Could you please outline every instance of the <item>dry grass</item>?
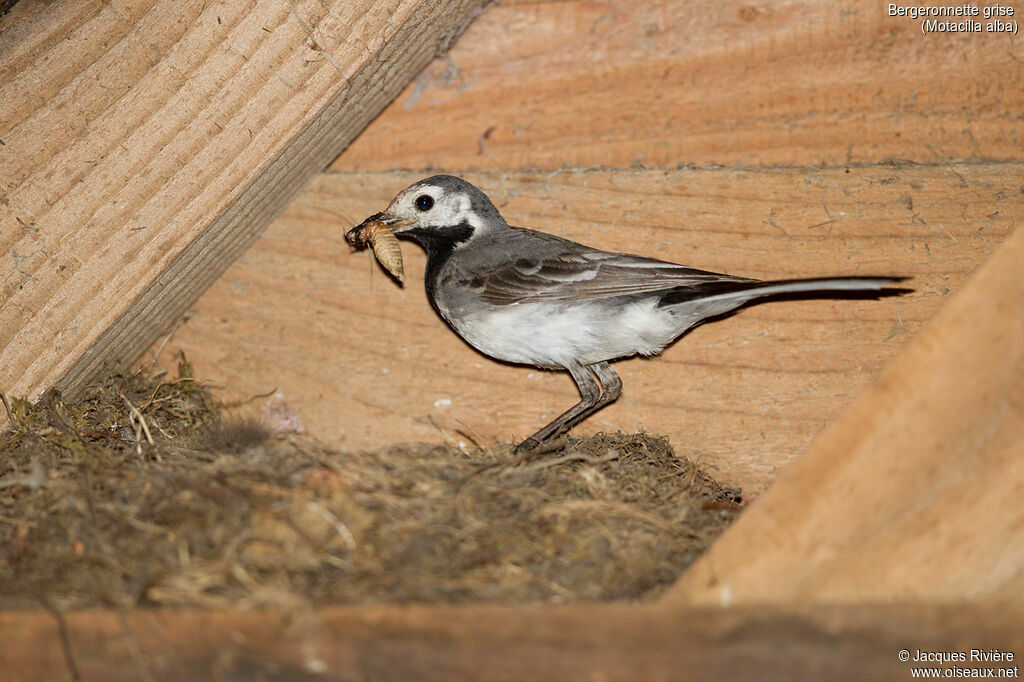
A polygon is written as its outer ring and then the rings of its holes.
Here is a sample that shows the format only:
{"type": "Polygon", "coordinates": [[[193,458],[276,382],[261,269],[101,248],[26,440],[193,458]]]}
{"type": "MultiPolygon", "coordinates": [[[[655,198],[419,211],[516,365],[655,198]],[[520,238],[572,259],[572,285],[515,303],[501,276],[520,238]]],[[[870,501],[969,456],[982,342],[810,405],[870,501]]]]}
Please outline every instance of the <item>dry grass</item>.
{"type": "Polygon", "coordinates": [[[360,453],[331,450],[308,437],[270,435],[260,424],[223,418],[215,400],[192,378],[191,367],[183,362],[177,380],[134,374],[94,387],[84,401],[69,405],[50,394],[36,407],[23,400],[7,401],[14,428],[0,439],[0,607],[179,605],[234,607],[377,602],[554,602],[642,598],[656,594],[702,553],[740,509],[734,491],[725,490],[672,451],[665,439],[643,434],[596,436],[538,461],[517,461],[508,446],[464,452],[447,446],[400,446],[360,453]]]}

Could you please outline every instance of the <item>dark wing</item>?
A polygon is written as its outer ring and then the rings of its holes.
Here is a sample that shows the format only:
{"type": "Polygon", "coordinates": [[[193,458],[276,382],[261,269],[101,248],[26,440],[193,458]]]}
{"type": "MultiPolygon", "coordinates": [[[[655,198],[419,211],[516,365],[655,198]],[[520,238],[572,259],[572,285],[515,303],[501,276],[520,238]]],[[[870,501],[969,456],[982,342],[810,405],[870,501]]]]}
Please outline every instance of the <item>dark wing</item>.
{"type": "Polygon", "coordinates": [[[600,251],[572,242],[540,233],[534,233],[521,244],[509,244],[515,255],[481,268],[478,262],[471,273],[453,273],[462,285],[470,287],[481,298],[494,305],[506,305],[523,302],[554,301],[570,302],[675,290],[698,292],[717,289],[721,284],[754,282],[748,279],[699,270],[646,257],[600,251]]]}

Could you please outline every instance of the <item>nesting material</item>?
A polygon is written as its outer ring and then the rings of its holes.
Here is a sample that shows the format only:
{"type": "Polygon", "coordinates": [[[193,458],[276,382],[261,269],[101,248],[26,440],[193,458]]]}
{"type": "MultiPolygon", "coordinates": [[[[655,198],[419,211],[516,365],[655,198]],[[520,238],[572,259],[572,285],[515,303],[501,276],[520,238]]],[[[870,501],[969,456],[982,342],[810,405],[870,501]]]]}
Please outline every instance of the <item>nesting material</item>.
{"type": "Polygon", "coordinates": [[[7,400],[15,427],[0,438],[0,608],[162,605],[219,607],[290,606],[377,602],[469,602],[538,603],[646,598],[657,594],[702,553],[740,510],[737,496],[673,453],[666,439],[646,434],[598,435],[574,445],[560,456],[521,461],[511,454],[511,446],[398,445],[371,452],[333,451],[307,436],[272,436],[257,423],[228,418],[183,362],[178,378],[131,375],[94,387],[84,401],[70,405],[51,395],[36,407],[23,400],[7,400]]]}
{"type": "Polygon", "coordinates": [[[404,271],[402,254],[399,242],[388,226],[381,222],[371,219],[351,230],[346,235],[346,240],[350,245],[363,248],[369,243],[378,262],[399,282],[404,282],[404,271]]]}

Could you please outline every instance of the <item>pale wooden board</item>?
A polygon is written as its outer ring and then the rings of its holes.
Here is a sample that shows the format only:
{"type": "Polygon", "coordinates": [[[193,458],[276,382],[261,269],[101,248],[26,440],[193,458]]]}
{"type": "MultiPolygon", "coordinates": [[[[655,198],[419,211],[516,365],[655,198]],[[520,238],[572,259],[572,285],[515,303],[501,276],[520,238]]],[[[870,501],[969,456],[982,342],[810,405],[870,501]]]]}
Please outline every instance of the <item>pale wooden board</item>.
{"type": "Polygon", "coordinates": [[[792,603],[802,600],[857,603],[916,600],[934,603],[986,599],[999,604],[1024,598],[1024,383],[1024,230],[1019,227],[970,282],[940,309],[928,325],[820,438],[664,597],[666,603],[792,603]]]}
{"type": "Polygon", "coordinates": [[[195,680],[424,680],[451,681],[591,680],[628,682],[676,680],[908,680],[917,664],[900,662],[899,650],[937,652],[1009,652],[1015,660],[925,665],[937,668],[1014,669],[1024,646],[1024,615],[1019,605],[987,604],[937,607],[929,605],[757,608],[674,608],[615,604],[530,608],[472,605],[327,607],[314,611],[108,610],[76,611],[57,616],[43,611],[0,612],[0,625],[5,641],[0,656],[5,682],[74,679],[114,682],[152,679],[191,682],[195,680]]]}
{"type": "MultiPolygon", "coordinates": [[[[921,34],[920,20],[887,16],[888,4],[832,0],[777,3],[734,0],[714,3],[604,1],[500,3],[487,12],[446,59],[427,68],[332,167],[338,170],[380,171],[397,168],[506,169],[614,166],[674,167],[678,164],[836,164],[880,161],[895,158],[930,161],[958,158],[1021,159],[1024,140],[1019,114],[1024,108],[1024,43],[1012,35],[989,33],[921,34]]],[[[1015,20],[1024,20],[1024,2],[1001,3],[1016,9],[1015,20]]]]}
{"type": "Polygon", "coordinates": [[[33,398],[51,385],[72,392],[97,373],[131,363],[255,239],[259,232],[311,176],[324,167],[469,20],[483,0],[421,0],[299,1],[294,11],[288,0],[228,2],[149,0],[43,3],[26,0],[0,20],[0,341],[0,390],[33,398]],[[310,26],[315,43],[308,37],[297,16],[310,26]]]}
{"type": "MultiPolygon", "coordinates": [[[[1016,164],[958,164],[821,170],[807,169],[473,173],[466,176],[488,192],[511,223],[542,229],[602,248],[647,254],[712,270],[763,278],[799,277],[826,274],[899,274],[913,276],[914,295],[877,301],[803,301],[757,305],[731,318],[698,328],[655,360],[634,359],[616,364],[625,382],[623,397],[575,431],[647,428],[670,436],[679,453],[698,460],[726,482],[756,495],[859,392],[1024,216],[1020,193],[1024,170],[1016,164]]],[[[447,328],[427,303],[421,282],[424,256],[413,244],[404,243],[407,284],[402,290],[364,253],[352,253],[341,238],[352,222],[383,208],[394,194],[421,174],[321,174],[265,233],[261,240],[196,303],[184,324],[162,350],[162,362],[184,349],[202,378],[226,387],[224,399],[235,400],[278,389],[312,434],[339,447],[369,448],[400,441],[468,441],[461,429],[485,444],[527,435],[579,398],[568,375],[499,364],[473,351],[447,328]]]]}

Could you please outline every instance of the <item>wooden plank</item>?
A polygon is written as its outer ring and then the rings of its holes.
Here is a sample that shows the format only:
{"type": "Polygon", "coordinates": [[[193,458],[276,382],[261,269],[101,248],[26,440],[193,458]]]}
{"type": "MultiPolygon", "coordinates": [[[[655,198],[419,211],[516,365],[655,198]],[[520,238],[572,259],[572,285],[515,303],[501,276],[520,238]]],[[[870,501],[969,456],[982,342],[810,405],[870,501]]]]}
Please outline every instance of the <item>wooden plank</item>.
{"type": "Polygon", "coordinates": [[[932,664],[936,668],[1005,669],[1019,677],[1020,655],[1024,648],[1024,615],[1019,606],[992,605],[936,606],[925,605],[832,607],[670,609],[621,605],[514,608],[493,606],[333,607],[310,612],[157,610],[68,612],[60,618],[41,611],[0,612],[0,631],[5,632],[0,664],[8,682],[67,679],[116,681],[144,679],[177,680],[223,679],[300,680],[665,680],[748,679],[909,680],[913,663],[900,661],[899,651],[957,652],[970,658],[972,649],[990,656],[990,660],[932,664]],[[993,650],[1015,656],[1011,661],[992,661],[993,650]]]}
{"type": "MultiPolygon", "coordinates": [[[[896,158],[925,162],[966,158],[1019,160],[1024,145],[1018,113],[1024,108],[1024,47],[1004,32],[921,34],[921,20],[888,16],[886,3],[863,4],[840,0],[759,3],[737,0],[708,4],[666,1],[639,3],[620,0],[598,3],[582,1],[501,3],[479,20],[451,55],[427,68],[332,167],[337,170],[383,171],[395,168],[500,169],[608,167],[676,167],[680,164],[797,165],[868,163],[896,158]]],[[[1005,3],[1019,23],[1024,13],[1022,2],[1005,3]]]]}
{"type": "MultiPolygon", "coordinates": [[[[756,306],[722,322],[700,327],[656,359],[618,363],[626,387],[620,401],[589,420],[576,433],[644,427],[670,436],[679,453],[700,461],[726,482],[756,495],[873,377],[1024,216],[1019,196],[1024,170],[1020,164],[958,164],[850,169],[791,169],[470,173],[466,177],[487,191],[512,223],[542,229],[603,248],[643,253],[708,269],[764,278],[840,273],[913,275],[914,295],[880,301],[804,301],[756,306]]],[[[390,197],[421,174],[322,174],[190,311],[188,321],[162,350],[165,359],[184,349],[203,378],[228,387],[223,396],[232,401],[278,389],[312,434],[337,447],[371,448],[398,441],[470,441],[460,430],[485,443],[525,436],[578,399],[567,375],[499,364],[473,351],[451,332],[428,305],[421,282],[424,255],[405,243],[407,286],[401,290],[364,253],[352,254],[341,238],[349,224],[385,206],[390,197]]]]}
{"type": "Polygon", "coordinates": [[[1024,510],[1020,502],[1024,481],[1024,233],[1020,227],[961,292],[950,299],[905,350],[814,444],[681,580],[665,601],[710,603],[791,602],[804,599],[862,603],[895,600],[959,601],[964,599],[1019,600],[1024,591],[1024,510]]]}
{"type": "Polygon", "coordinates": [[[0,22],[0,226],[0,386],[6,392],[33,397],[53,384],[70,393],[103,369],[123,367],[151,344],[248,245],[315,172],[321,170],[469,20],[484,0],[250,1],[229,3],[161,0],[73,1],[64,3],[23,2],[0,22]]]}

